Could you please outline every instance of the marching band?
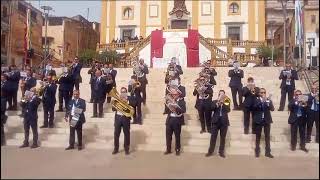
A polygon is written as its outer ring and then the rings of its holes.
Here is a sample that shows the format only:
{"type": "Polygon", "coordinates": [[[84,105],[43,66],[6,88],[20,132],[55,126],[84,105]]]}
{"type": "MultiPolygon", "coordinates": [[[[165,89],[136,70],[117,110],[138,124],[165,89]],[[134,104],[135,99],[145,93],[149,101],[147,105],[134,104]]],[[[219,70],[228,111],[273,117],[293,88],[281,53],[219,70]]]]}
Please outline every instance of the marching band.
{"type": "MultiPolygon", "coordinates": [[[[65,121],[69,122],[70,130],[69,145],[66,150],[75,149],[75,132],[77,132],[78,144],[78,150],[83,150],[82,133],[82,127],[85,122],[86,101],[80,97],[79,85],[82,81],[81,72],[82,66],[77,56],[70,66],[63,65],[58,76],[49,61],[41,72],[40,88],[36,88],[37,81],[30,67],[25,67],[24,71],[19,72],[14,64],[1,74],[1,144],[5,145],[4,125],[7,119],[6,110],[17,110],[17,95],[19,84],[23,95],[21,101],[25,138],[20,148],[29,147],[29,130],[31,126],[33,134],[33,143],[31,148],[38,148],[38,108],[41,102],[43,103],[44,121],[40,128],[54,128],[54,109],[56,102],[56,92],[58,88],[58,112],[63,112],[65,106],[65,121]]],[[[119,139],[122,128],[124,135],[124,147],[126,156],[130,154],[130,123],[142,125],[143,121],[142,102],[145,106],[147,96],[146,87],[148,83],[147,76],[149,70],[143,59],[135,57],[132,62],[133,72],[127,87],[121,87],[118,94],[116,83],[117,72],[111,64],[104,64],[94,61],[88,72],[90,76],[90,86],[91,92],[90,103],[93,103],[93,118],[104,118],[103,105],[106,99],[115,113],[114,122],[114,149],[112,154],[117,154],[119,150],[119,139]]],[[[260,157],[260,143],[262,128],[265,136],[265,156],[271,158],[270,135],[272,120],[271,111],[275,111],[271,96],[264,88],[256,87],[253,76],[247,79],[247,84],[243,87],[241,80],[244,76],[244,72],[240,67],[239,61],[234,61],[233,68],[227,73],[230,78],[229,86],[231,90],[233,106],[233,110],[243,110],[244,134],[249,134],[250,114],[252,118],[252,134],[256,135],[255,150],[255,156],[260,157]]],[[[201,134],[207,132],[211,134],[207,156],[213,155],[215,148],[218,134],[220,131],[220,138],[219,155],[224,158],[226,137],[230,124],[228,114],[230,113],[231,99],[226,95],[225,90],[219,90],[218,97],[213,100],[214,87],[217,83],[213,77],[218,75],[216,71],[211,65],[211,60],[204,62],[198,77],[194,82],[193,96],[197,96],[195,105],[201,125],[201,134]]],[[[286,64],[285,70],[281,71],[279,79],[281,80],[281,97],[279,111],[284,109],[286,94],[288,94],[289,105],[288,106],[290,113],[288,120],[291,136],[291,151],[296,149],[298,130],[300,137],[300,149],[308,153],[305,145],[311,141],[311,133],[314,122],[317,130],[315,142],[319,143],[319,92],[318,87],[314,86],[309,94],[305,95],[299,90],[295,90],[295,80],[298,80],[297,72],[291,68],[291,64],[286,64]]],[[[174,56],[168,65],[165,77],[166,87],[165,91],[164,108],[166,132],[166,148],[165,155],[172,153],[172,135],[175,134],[175,152],[178,157],[181,153],[181,128],[185,124],[184,115],[186,111],[186,89],[181,83],[182,69],[174,56]]]]}

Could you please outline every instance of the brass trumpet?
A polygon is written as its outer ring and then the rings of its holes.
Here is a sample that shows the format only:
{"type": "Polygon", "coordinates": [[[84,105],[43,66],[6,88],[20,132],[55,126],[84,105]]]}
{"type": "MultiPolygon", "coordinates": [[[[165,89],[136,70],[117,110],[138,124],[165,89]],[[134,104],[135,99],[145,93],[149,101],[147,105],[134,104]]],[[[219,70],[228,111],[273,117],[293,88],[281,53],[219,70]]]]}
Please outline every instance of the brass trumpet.
{"type": "Polygon", "coordinates": [[[227,106],[229,106],[231,104],[231,100],[228,96],[224,95],[219,95],[218,100],[217,100],[219,104],[219,105],[223,104],[227,106]]]}

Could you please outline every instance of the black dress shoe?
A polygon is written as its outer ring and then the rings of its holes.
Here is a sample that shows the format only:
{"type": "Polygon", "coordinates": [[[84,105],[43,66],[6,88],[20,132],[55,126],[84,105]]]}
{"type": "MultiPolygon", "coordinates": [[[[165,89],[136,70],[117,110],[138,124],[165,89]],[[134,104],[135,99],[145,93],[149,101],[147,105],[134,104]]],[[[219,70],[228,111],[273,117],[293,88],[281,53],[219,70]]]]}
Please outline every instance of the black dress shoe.
{"type": "Polygon", "coordinates": [[[34,149],[32,148],[38,148],[40,146],[37,144],[33,144],[30,148],[34,149]]]}
{"type": "Polygon", "coordinates": [[[205,130],[201,130],[200,133],[201,134],[207,132],[205,130]]]}
{"type": "Polygon", "coordinates": [[[58,109],[58,110],[55,111],[57,112],[63,112],[63,110],[62,109],[58,109]]]}
{"type": "Polygon", "coordinates": [[[83,149],[82,146],[78,146],[78,150],[81,151],[83,149]]]}
{"type": "Polygon", "coordinates": [[[269,158],[274,158],[274,156],[270,153],[266,153],[265,156],[269,158]]]}
{"type": "Polygon", "coordinates": [[[48,125],[43,125],[39,128],[48,128],[48,125]]]}
{"type": "Polygon", "coordinates": [[[113,155],[118,153],[120,151],[116,150],[113,150],[112,155],[113,153],[113,155]]]}
{"type": "Polygon", "coordinates": [[[176,151],[176,156],[179,156],[180,155],[180,151],[176,151]]]}
{"type": "Polygon", "coordinates": [[[292,146],[291,149],[291,151],[295,151],[296,149],[297,148],[292,146]]]}
{"type": "Polygon", "coordinates": [[[244,134],[249,134],[249,131],[248,130],[244,130],[244,134]]]}
{"type": "Polygon", "coordinates": [[[223,158],[225,158],[225,154],[221,152],[220,154],[219,152],[219,156],[223,158]]]}
{"type": "Polygon", "coordinates": [[[299,149],[301,149],[301,150],[307,153],[308,153],[309,150],[304,147],[299,149]]]}
{"type": "Polygon", "coordinates": [[[29,144],[24,144],[20,146],[18,147],[21,148],[29,147],[29,144]]]}
{"type": "Polygon", "coordinates": [[[125,150],[125,155],[129,155],[130,154],[129,150],[125,150]]]}
{"type": "Polygon", "coordinates": [[[68,146],[70,147],[65,148],[65,150],[71,150],[75,148],[72,146],[68,146]]]}
{"type": "Polygon", "coordinates": [[[208,157],[212,156],[213,153],[211,152],[209,152],[204,156],[208,157]]]}
{"type": "Polygon", "coordinates": [[[260,156],[260,152],[255,152],[255,157],[259,158],[258,157],[260,156]]]}
{"type": "Polygon", "coordinates": [[[49,128],[54,128],[54,125],[49,125],[49,128]]]}
{"type": "Polygon", "coordinates": [[[164,155],[167,155],[173,153],[171,151],[168,151],[164,152],[164,155]]]}

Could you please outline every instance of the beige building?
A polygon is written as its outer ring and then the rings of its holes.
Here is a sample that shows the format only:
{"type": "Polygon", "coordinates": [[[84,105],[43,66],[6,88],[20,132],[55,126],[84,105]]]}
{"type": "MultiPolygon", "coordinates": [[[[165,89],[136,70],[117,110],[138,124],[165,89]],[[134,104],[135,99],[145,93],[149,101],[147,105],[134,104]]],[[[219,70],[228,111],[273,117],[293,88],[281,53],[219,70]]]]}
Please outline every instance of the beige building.
{"type": "Polygon", "coordinates": [[[110,43],[114,39],[125,39],[129,37],[141,36],[146,38],[154,29],[185,29],[189,28],[198,29],[201,34],[206,37],[217,38],[229,38],[237,40],[248,40],[261,41],[265,40],[265,1],[259,0],[234,0],[212,1],[204,0],[194,1],[174,0],[176,1],[166,0],[149,0],[134,1],[107,0],[102,1],[101,20],[101,29],[100,44],[110,43]]]}
{"type": "MultiPolygon", "coordinates": [[[[65,17],[48,17],[47,38],[47,42],[49,45],[49,51],[53,61],[60,62],[66,62],[71,61],[85,49],[91,49],[95,50],[96,46],[99,41],[99,23],[86,21],[86,19],[79,15],[71,18],[65,17]]],[[[43,26],[43,34],[45,34],[45,26],[43,26]]]]}

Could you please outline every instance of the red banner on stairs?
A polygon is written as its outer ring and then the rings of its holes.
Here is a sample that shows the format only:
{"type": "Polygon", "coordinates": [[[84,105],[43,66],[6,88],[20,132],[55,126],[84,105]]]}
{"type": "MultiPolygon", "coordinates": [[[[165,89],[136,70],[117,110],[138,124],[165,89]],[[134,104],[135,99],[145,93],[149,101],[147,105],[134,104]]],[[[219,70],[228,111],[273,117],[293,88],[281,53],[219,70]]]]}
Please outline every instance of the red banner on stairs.
{"type": "Polygon", "coordinates": [[[163,47],[165,43],[165,39],[163,37],[163,31],[161,30],[156,30],[151,32],[151,47],[150,66],[153,67],[153,60],[152,62],[153,57],[160,58],[164,57],[163,56],[163,47]]]}
{"type": "Polygon", "coordinates": [[[198,30],[190,29],[188,29],[188,38],[185,38],[184,41],[186,45],[187,53],[187,67],[198,67],[199,65],[199,35],[198,30]]]}

